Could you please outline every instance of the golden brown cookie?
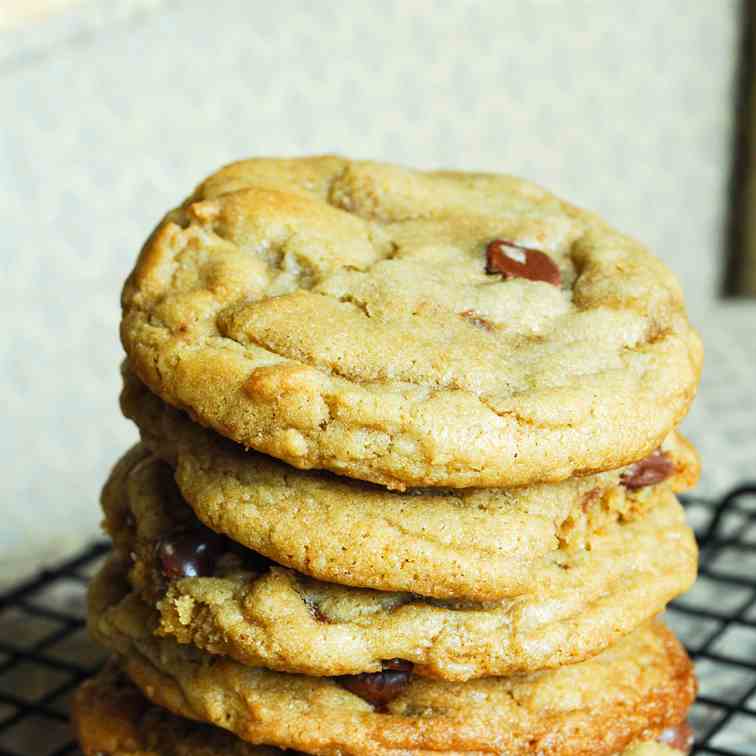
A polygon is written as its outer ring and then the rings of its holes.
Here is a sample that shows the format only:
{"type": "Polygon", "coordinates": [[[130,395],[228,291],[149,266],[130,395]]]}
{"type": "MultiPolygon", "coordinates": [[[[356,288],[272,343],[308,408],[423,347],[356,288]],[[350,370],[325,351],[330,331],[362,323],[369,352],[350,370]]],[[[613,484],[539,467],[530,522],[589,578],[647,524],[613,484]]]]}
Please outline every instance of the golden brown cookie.
{"type": "MultiPolygon", "coordinates": [[[[184,719],[149,703],[132,683],[120,672],[114,663],[81,686],[73,699],[72,715],[79,742],[85,756],[205,756],[272,756],[295,753],[270,747],[254,746],[221,729],[184,719]]],[[[646,741],[635,745],[623,752],[621,756],[680,756],[680,751],[654,741],[646,741]]]]}
{"type": "Polygon", "coordinates": [[[85,756],[282,756],[284,752],[276,748],[250,745],[223,730],[178,717],[159,707],[152,705],[119,669],[115,663],[111,663],[98,675],[82,684],[76,692],[72,704],[72,721],[81,749],[85,756]]]}
{"type": "Polygon", "coordinates": [[[156,614],[118,581],[118,570],[107,568],[91,583],[89,625],[94,637],[120,657],[125,672],[152,702],[182,716],[227,729],[250,743],[292,748],[315,754],[355,753],[382,756],[440,751],[521,754],[614,754],[637,741],[656,738],[663,730],[682,722],[696,691],[691,662],[672,634],[658,622],[645,626],[600,655],[579,664],[525,676],[454,683],[430,680],[399,671],[366,679],[305,677],[245,666],[227,658],[208,655],[192,647],[154,636],[156,614]]]}
{"type": "MultiPolygon", "coordinates": [[[[215,653],[232,656],[244,664],[312,675],[332,675],[379,671],[383,660],[397,658],[412,661],[420,674],[454,680],[527,672],[579,661],[600,651],[663,610],[667,602],[690,587],[695,578],[697,562],[696,542],[672,493],[658,490],[643,517],[610,525],[591,538],[590,546],[553,551],[548,557],[532,565],[529,582],[519,594],[495,601],[429,599],[416,594],[359,589],[315,580],[279,566],[202,526],[177,492],[169,467],[138,445],[117,466],[103,493],[105,525],[123,562],[129,561],[129,580],[145,601],[160,611],[159,632],[215,653]]],[[[292,519],[292,530],[302,526],[292,519]]]]}
{"type": "Polygon", "coordinates": [[[697,480],[699,465],[694,450],[679,436],[673,433],[663,444],[665,455],[655,467],[637,466],[562,482],[510,489],[428,489],[391,492],[377,486],[310,471],[298,471],[265,455],[249,452],[190,421],[187,416],[162,402],[127,371],[121,399],[124,413],[138,424],[146,445],[173,466],[183,496],[203,523],[277,562],[318,579],[353,586],[415,593],[440,598],[499,599],[528,591],[535,572],[544,561],[556,563],[571,551],[589,548],[592,537],[619,521],[628,522],[646,513],[656,489],[642,485],[655,482],[674,491],[684,490],[697,480]]]}
{"type": "Polygon", "coordinates": [[[410,486],[505,486],[557,480],[636,462],[654,450],[685,414],[695,391],[702,359],[701,342],[688,323],[679,286],[669,270],[635,241],[532,184],[507,176],[442,172],[424,173],[383,164],[318,157],[288,160],[262,159],[234,163],[207,179],[181,207],[169,213],[147,241],[123,292],[122,340],[134,371],[161,397],[229,438],[302,468],[319,468],[401,489],[410,486]]]}

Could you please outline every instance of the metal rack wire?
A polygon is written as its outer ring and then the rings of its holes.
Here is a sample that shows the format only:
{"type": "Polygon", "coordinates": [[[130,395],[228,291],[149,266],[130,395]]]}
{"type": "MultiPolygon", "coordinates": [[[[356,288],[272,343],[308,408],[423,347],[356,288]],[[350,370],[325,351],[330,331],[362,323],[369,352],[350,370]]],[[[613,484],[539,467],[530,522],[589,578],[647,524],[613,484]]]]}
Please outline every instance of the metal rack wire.
{"type": "Polygon", "coordinates": [[[736,488],[716,503],[691,497],[685,500],[689,518],[696,532],[701,550],[699,580],[690,592],[672,604],[667,614],[667,621],[683,641],[695,662],[700,685],[699,696],[690,717],[697,736],[695,753],[737,756],[756,754],[756,481],[736,488]]]}
{"type": "MultiPolygon", "coordinates": [[[[698,738],[694,753],[727,756],[756,755],[756,482],[738,487],[718,502],[689,497],[684,502],[701,546],[700,578],[694,589],[671,606],[666,617],[694,657],[702,690],[690,716],[698,738]]],[[[96,543],[75,557],[0,595],[0,756],[60,756],[79,753],[68,726],[68,698],[79,683],[98,669],[105,655],[87,640],[84,627],[86,582],[108,553],[108,543],[96,543]]]]}

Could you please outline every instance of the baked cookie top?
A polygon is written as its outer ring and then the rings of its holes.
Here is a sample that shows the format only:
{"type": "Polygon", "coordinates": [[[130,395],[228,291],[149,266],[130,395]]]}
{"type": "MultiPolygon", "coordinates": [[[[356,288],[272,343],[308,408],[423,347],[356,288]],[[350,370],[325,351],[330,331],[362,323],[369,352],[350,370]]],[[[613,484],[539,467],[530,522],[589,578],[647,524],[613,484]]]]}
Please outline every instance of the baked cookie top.
{"type": "Polygon", "coordinates": [[[229,165],[203,182],[183,205],[168,214],[149,238],[123,291],[122,340],[134,371],[161,397],[227,437],[301,468],[320,468],[402,490],[407,486],[505,486],[566,479],[572,475],[619,467],[649,455],[684,415],[694,393],[701,365],[701,343],[688,323],[679,286],[670,271],[639,244],[533,184],[507,176],[444,172],[423,173],[385,164],[318,157],[288,160],[252,159],[229,165]]]}
{"type": "MultiPolygon", "coordinates": [[[[139,691],[117,667],[116,663],[111,663],[108,667],[80,686],[73,699],[72,718],[80,745],[85,756],[216,756],[281,756],[296,753],[271,747],[254,746],[221,729],[184,719],[148,702],[139,691]]],[[[681,748],[675,749],[656,741],[638,742],[623,752],[621,756],[680,756],[681,748]]],[[[668,738],[677,735],[670,730],[668,738]]]]}
{"type": "Polygon", "coordinates": [[[179,715],[227,729],[252,744],[264,743],[319,754],[348,753],[393,756],[431,751],[486,752],[516,754],[613,754],[641,739],[654,739],[666,728],[681,723],[696,692],[692,666],[681,646],[662,625],[653,623],[637,631],[603,653],[581,663],[531,675],[453,683],[417,677],[397,664],[379,675],[342,678],[307,677],[244,666],[228,658],[212,656],[169,639],[155,637],[155,613],[106,570],[91,583],[89,625],[94,637],[120,656],[126,673],[151,701],[179,715]]]}
{"type": "Polygon", "coordinates": [[[120,462],[104,492],[105,525],[131,583],[142,599],[159,611],[158,633],[250,665],[318,676],[380,672],[385,660],[398,659],[413,663],[417,674],[453,680],[528,672],[575,662],[599,652],[663,610],[667,602],[691,586],[695,578],[697,562],[696,544],[678,503],[669,491],[658,492],[646,515],[630,522],[614,523],[592,537],[590,550],[582,547],[555,552],[532,565],[529,583],[520,594],[495,601],[428,599],[413,593],[366,590],[318,581],[279,566],[202,526],[180,497],[166,465],[137,447],[120,462]]]}
{"type": "Polygon", "coordinates": [[[592,537],[617,522],[628,522],[646,513],[657,488],[680,491],[695,483],[699,466],[695,453],[681,437],[673,435],[662,444],[662,452],[646,464],[558,483],[508,489],[412,489],[403,493],[387,491],[381,487],[313,471],[298,471],[267,456],[247,451],[198,425],[160,400],[127,372],[122,397],[123,412],[138,423],[145,445],[173,466],[182,495],[205,525],[283,565],[319,579],[359,587],[410,592],[437,598],[498,599],[527,591],[544,560],[558,561],[571,551],[589,548],[592,537]]]}

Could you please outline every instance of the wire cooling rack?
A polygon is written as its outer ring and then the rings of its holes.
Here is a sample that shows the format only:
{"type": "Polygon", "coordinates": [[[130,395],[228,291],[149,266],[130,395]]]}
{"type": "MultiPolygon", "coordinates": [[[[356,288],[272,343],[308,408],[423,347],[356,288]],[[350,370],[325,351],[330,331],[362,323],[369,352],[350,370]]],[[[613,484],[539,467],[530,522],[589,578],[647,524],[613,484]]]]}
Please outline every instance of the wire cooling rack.
{"type": "MultiPolygon", "coordinates": [[[[701,573],[695,588],[671,606],[665,618],[685,644],[695,660],[701,693],[689,716],[698,738],[694,753],[727,756],[756,755],[756,482],[736,488],[719,502],[690,497],[683,499],[701,546],[701,573]]],[[[104,560],[109,548],[107,543],[97,543],[72,559],[41,573],[38,577],[0,595],[0,756],[60,756],[79,753],[71,735],[68,720],[69,699],[76,686],[98,668],[106,655],[87,639],[84,626],[86,582],[104,560]]]]}
{"type": "Polygon", "coordinates": [[[756,481],[736,488],[718,502],[689,497],[684,499],[689,519],[697,535],[701,549],[700,577],[692,590],[671,605],[666,617],[667,622],[685,644],[695,663],[700,686],[699,696],[691,711],[690,720],[698,737],[694,753],[736,756],[756,755],[756,481]]]}

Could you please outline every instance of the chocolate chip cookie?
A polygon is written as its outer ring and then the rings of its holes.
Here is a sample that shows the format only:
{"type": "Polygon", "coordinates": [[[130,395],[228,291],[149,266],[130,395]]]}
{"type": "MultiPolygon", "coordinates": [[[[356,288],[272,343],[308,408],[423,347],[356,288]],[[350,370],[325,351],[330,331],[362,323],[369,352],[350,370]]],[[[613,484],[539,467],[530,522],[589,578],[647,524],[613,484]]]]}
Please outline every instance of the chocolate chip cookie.
{"type": "Polygon", "coordinates": [[[527,672],[579,661],[606,648],[663,609],[668,601],[691,586],[696,574],[696,543],[671,492],[658,492],[643,517],[611,524],[591,536],[590,547],[554,549],[531,566],[530,581],[516,594],[491,602],[472,598],[434,599],[411,593],[366,590],[319,581],[280,566],[203,526],[180,496],[168,466],[138,446],[117,467],[104,492],[105,527],[113,539],[117,556],[128,567],[130,583],[159,614],[158,632],[215,653],[233,657],[243,664],[319,676],[380,671],[384,659],[400,658],[415,663],[416,673],[453,680],[527,672]]]}
{"type": "Polygon", "coordinates": [[[129,678],[154,703],[178,715],[224,728],[250,743],[272,745],[315,753],[369,753],[378,756],[433,751],[523,754],[614,754],[641,739],[652,739],[683,721],[696,690],[692,666],[681,646],[660,623],[644,626],[605,652],[581,663],[531,675],[453,683],[421,678],[406,669],[387,669],[395,676],[384,679],[380,672],[371,679],[308,677],[246,666],[155,635],[157,616],[107,568],[93,582],[90,591],[90,629],[96,638],[118,655],[129,678]]]}
{"type": "MultiPolygon", "coordinates": [[[[72,711],[77,736],[85,756],[148,756],[237,756],[282,756],[286,753],[294,755],[293,750],[282,751],[276,748],[252,745],[221,729],[208,726],[171,714],[166,710],[150,704],[114,663],[81,686],[74,697],[72,711]]],[[[671,747],[657,741],[644,741],[636,744],[622,752],[622,756],[678,756],[689,751],[680,746],[671,747]]],[[[667,738],[676,737],[678,728],[670,728],[667,738]]],[[[681,726],[682,738],[686,741],[685,726],[681,726]]],[[[440,751],[449,754],[461,752],[440,751]]]]}
{"type": "Polygon", "coordinates": [[[662,452],[639,465],[558,483],[508,489],[412,489],[402,493],[324,473],[297,470],[261,454],[249,452],[190,421],[186,415],[169,407],[126,372],[122,401],[123,412],[138,424],[145,444],[174,467],[181,494],[204,524],[278,563],[318,579],[351,586],[407,592],[444,599],[495,600],[527,592],[543,560],[555,562],[568,553],[590,548],[592,538],[618,522],[627,523],[644,515],[661,490],[683,491],[694,483],[700,467],[694,451],[680,436],[673,434],[662,444],[662,452]]]}
{"type": "Polygon", "coordinates": [[[301,468],[320,468],[402,490],[408,486],[510,486],[557,480],[626,465],[650,455],[680,420],[693,397],[701,365],[701,344],[688,322],[679,286],[669,270],[635,241],[530,183],[506,176],[444,172],[423,173],[383,164],[318,157],[288,160],[256,159],[230,165],[203,182],[181,206],[167,215],[147,241],[123,292],[122,340],[133,370],[161,397],[227,437],[301,468]]]}
{"type": "Polygon", "coordinates": [[[223,730],[184,719],[150,703],[119,669],[116,662],[112,662],[95,677],[87,681],[77,690],[72,703],[72,720],[80,746],[85,756],[283,756],[284,752],[276,748],[250,745],[223,730]]]}

